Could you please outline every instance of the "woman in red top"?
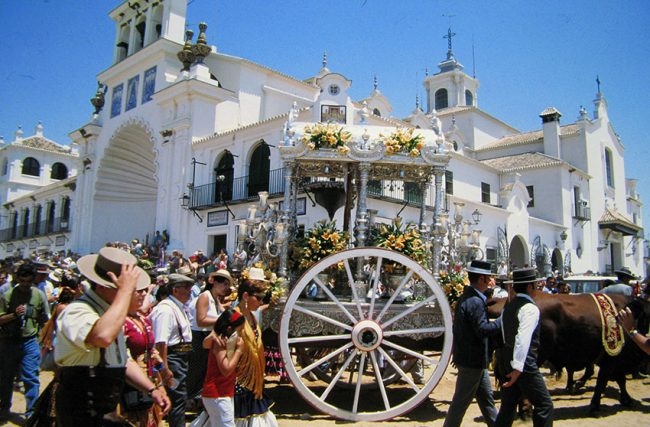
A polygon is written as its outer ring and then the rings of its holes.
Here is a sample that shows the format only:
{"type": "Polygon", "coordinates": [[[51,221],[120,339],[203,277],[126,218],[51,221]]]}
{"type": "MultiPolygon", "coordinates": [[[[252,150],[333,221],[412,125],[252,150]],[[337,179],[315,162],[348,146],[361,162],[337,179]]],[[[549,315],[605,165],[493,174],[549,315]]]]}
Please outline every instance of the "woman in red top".
{"type": "MultiPolygon", "coordinates": [[[[215,427],[235,427],[234,404],[234,394],[236,378],[236,368],[242,353],[243,339],[237,334],[245,322],[244,316],[240,313],[227,308],[219,317],[215,323],[212,335],[212,346],[208,360],[207,370],[203,386],[202,395],[203,404],[209,416],[210,426],[215,427]]],[[[206,341],[211,339],[206,337],[206,341]]]]}
{"type": "MultiPolygon", "coordinates": [[[[155,367],[160,364],[162,360],[154,346],[154,335],[150,319],[142,314],[140,310],[147,295],[148,288],[136,292],[136,296],[132,299],[123,329],[127,345],[132,357],[147,374],[157,386],[160,382],[155,367]]],[[[162,421],[162,415],[158,406],[154,405],[146,409],[129,409],[124,402],[121,408],[121,415],[128,420],[129,424],[140,427],[158,427],[162,421]]],[[[134,390],[127,385],[124,391],[134,390]]]]}

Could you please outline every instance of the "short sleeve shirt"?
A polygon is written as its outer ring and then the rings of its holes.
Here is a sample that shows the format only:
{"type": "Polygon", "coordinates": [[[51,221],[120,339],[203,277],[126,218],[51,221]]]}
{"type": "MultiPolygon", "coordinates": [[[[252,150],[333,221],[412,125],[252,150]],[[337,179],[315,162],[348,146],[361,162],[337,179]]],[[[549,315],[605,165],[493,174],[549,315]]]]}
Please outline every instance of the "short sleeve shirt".
{"type": "MultiPolygon", "coordinates": [[[[88,290],[83,297],[69,304],[61,313],[57,319],[57,341],[54,354],[55,361],[60,366],[96,366],[100,363],[101,353],[99,348],[88,345],[85,341],[97,321],[110,306],[92,290],[88,290]]],[[[120,331],[116,340],[106,348],[105,356],[108,366],[115,367],[122,367],[126,365],[127,353],[124,335],[120,331]]]]}

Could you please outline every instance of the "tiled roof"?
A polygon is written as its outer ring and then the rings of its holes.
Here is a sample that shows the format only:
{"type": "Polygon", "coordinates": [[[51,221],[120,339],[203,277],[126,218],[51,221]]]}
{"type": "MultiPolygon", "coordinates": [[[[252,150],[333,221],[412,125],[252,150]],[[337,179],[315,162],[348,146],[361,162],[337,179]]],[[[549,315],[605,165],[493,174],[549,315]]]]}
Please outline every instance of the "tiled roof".
{"type": "Polygon", "coordinates": [[[606,207],[598,223],[601,228],[607,228],[614,229],[621,232],[618,228],[629,230],[630,234],[642,230],[642,228],[628,219],[621,213],[617,210],[609,207],[606,207]]]}
{"type": "Polygon", "coordinates": [[[69,154],[71,151],[69,147],[59,145],[48,139],[40,136],[33,136],[23,139],[18,143],[24,146],[52,152],[63,153],[69,154]]]}
{"type": "Polygon", "coordinates": [[[481,163],[487,165],[504,173],[537,168],[560,165],[564,163],[563,161],[550,157],[541,153],[526,153],[516,155],[500,157],[481,161],[481,163]]]}
{"type": "MultiPolygon", "coordinates": [[[[531,143],[542,142],[543,138],[543,133],[543,130],[534,131],[505,137],[479,148],[475,152],[479,152],[505,148],[512,146],[523,145],[531,143]]],[[[570,125],[562,126],[560,128],[560,137],[580,134],[579,126],[575,124],[570,125]]]]}

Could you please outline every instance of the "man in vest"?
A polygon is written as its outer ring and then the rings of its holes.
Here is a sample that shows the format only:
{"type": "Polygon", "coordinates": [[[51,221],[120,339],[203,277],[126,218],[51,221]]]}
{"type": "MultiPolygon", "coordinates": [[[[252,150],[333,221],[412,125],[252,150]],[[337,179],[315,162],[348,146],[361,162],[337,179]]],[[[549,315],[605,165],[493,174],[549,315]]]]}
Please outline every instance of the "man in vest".
{"type": "Polygon", "coordinates": [[[458,370],[458,374],[453,398],[443,426],[448,427],[460,426],[469,405],[475,397],[479,407],[488,426],[493,426],[496,418],[497,412],[494,402],[493,393],[487,368],[488,364],[488,337],[496,335],[500,332],[500,319],[494,322],[488,321],[485,290],[493,285],[493,273],[489,262],[474,260],[467,269],[470,285],[466,287],[456,306],[453,325],[454,362],[458,370]]]}
{"type": "Polygon", "coordinates": [[[189,358],[192,347],[192,334],[187,304],[191,296],[191,289],[194,284],[194,280],[182,274],[173,273],[168,276],[168,284],[169,296],[157,304],[150,316],[154,330],[155,342],[164,366],[161,373],[168,394],[171,400],[172,407],[167,420],[170,427],[184,427],[187,395],[187,378],[189,358]]]}
{"type": "Polygon", "coordinates": [[[544,379],[537,364],[538,350],[540,342],[540,311],[532,298],[537,280],[535,268],[526,268],[513,271],[512,284],[516,296],[510,303],[505,306],[502,316],[502,331],[504,346],[497,351],[497,365],[502,386],[501,406],[494,426],[512,426],[517,406],[524,391],[526,396],[533,404],[533,423],[534,427],[553,426],[553,404],[544,379]]]}
{"type": "Polygon", "coordinates": [[[36,269],[32,263],[23,263],[17,270],[15,274],[17,285],[0,296],[0,422],[6,421],[9,417],[12,400],[13,386],[16,373],[20,372],[25,389],[26,411],[25,416],[30,416],[35,402],[39,394],[40,383],[39,379],[40,349],[37,340],[38,329],[48,320],[49,311],[45,295],[33,286],[36,275],[36,269]]]}

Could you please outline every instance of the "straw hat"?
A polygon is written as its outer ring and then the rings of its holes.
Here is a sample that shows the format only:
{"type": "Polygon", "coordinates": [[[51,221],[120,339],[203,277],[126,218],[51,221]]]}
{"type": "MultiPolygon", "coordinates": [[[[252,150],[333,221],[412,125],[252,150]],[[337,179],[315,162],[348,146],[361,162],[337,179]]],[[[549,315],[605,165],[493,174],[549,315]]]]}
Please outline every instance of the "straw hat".
{"type": "MultiPolygon", "coordinates": [[[[102,286],[112,288],[116,288],[116,286],[110,278],[107,273],[112,272],[117,276],[121,274],[121,269],[123,264],[134,265],[137,263],[137,259],[132,255],[120,249],[109,247],[104,247],[99,250],[98,254],[92,254],[84,256],[77,261],[77,267],[83,276],[95,283],[102,286]]],[[[141,267],[135,267],[139,272],[136,288],[138,290],[144,289],[149,286],[150,281],[149,276],[141,267]]]]}

